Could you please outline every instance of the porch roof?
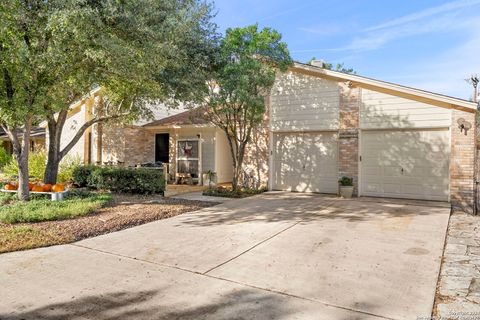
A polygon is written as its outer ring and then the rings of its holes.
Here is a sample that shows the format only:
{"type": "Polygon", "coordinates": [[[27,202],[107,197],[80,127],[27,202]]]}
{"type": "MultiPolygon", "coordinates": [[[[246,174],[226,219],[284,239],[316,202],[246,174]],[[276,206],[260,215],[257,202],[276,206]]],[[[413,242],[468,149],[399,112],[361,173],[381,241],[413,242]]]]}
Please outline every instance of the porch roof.
{"type": "Polygon", "coordinates": [[[210,123],[203,117],[199,108],[194,109],[185,111],[178,114],[174,115],[151,122],[142,126],[145,127],[155,127],[160,126],[164,127],[167,126],[190,125],[204,125],[210,123]]]}
{"type": "MultiPolygon", "coordinates": [[[[45,138],[46,136],[46,132],[45,128],[39,127],[32,127],[31,130],[30,137],[33,138],[45,138]]],[[[0,139],[2,140],[9,139],[9,138],[6,132],[1,128],[0,129],[0,139]]],[[[20,130],[17,135],[20,136],[23,132],[23,130],[20,130]]]]}

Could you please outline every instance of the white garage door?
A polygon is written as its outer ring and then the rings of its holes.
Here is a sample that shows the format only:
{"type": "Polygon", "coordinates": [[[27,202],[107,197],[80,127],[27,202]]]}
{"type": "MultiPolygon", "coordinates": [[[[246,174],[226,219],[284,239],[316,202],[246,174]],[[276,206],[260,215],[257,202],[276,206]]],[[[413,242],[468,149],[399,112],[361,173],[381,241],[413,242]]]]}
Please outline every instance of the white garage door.
{"type": "Polygon", "coordinates": [[[448,130],[432,130],[426,131],[412,130],[410,131],[364,131],[361,135],[361,170],[360,191],[362,196],[373,196],[429,200],[448,201],[449,187],[449,170],[450,142],[448,130]]]}
{"type": "Polygon", "coordinates": [[[282,190],[304,192],[337,193],[338,186],[337,175],[338,155],[337,134],[333,133],[280,133],[274,135],[274,150],[273,189],[278,190],[282,190]]]}

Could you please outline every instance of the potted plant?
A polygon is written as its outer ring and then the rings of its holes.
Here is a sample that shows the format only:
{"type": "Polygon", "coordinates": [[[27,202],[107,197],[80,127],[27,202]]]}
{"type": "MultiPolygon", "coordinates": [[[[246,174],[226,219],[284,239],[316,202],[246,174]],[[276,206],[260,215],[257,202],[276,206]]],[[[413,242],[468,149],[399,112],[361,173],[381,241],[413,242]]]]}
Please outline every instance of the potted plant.
{"type": "Polygon", "coordinates": [[[344,198],[351,198],[353,193],[353,178],[352,178],[344,176],[339,180],[340,188],[340,196],[344,198]]]}
{"type": "Polygon", "coordinates": [[[216,172],[212,171],[213,170],[210,170],[203,172],[203,185],[206,186],[211,187],[213,183],[214,184],[215,184],[215,180],[214,182],[216,176],[216,172]]]}

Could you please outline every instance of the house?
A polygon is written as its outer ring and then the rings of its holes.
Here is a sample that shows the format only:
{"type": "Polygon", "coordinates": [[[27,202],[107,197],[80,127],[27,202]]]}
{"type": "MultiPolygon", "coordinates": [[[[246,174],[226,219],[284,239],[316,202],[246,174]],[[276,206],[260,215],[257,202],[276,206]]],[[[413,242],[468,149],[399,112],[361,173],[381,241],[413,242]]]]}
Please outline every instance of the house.
{"type": "MultiPolygon", "coordinates": [[[[41,127],[34,127],[31,129],[30,140],[30,151],[35,152],[35,151],[44,150],[45,146],[45,140],[46,132],[45,128],[41,127]]],[[[13,146],[11,141],[7,134],[4,130],[0,128],[0,147],[6,150],[9,155],[13,154],[13,146]]],[[[20,137],[22,133],[19,133],[20,137]]]]}
{"type": "MultiPolygon", "coordinates": [[[[285,73],[279,75],[267,101],[267,112],[263,123],[256,130],[245,159],[245,174],[272,190],[286,190],[302,192],[337,193],[339,176],[353,177],[355,194],[362,196],[448,201],[455,207],[471,212],[475,201],[475,120],[476,104],[469,101],[364,77],[324,69],[315,63],[311,65],[296,63],[285,73]]],[[[158,117],[155,121],[124,126],[93,126],[76,151],[90,163],[110,161],[128,166],[144,163],[168,162],[172,182],[179,173],[189,172],[201,183],[201,172],[209,170],[217,172],[219,182],[230,182],[232,175],[229,145],[223,132],[206,122],[191,109],[164,117],[158,117]]],[[[88,114],[78,116],[78,122],[88,114]]]]}

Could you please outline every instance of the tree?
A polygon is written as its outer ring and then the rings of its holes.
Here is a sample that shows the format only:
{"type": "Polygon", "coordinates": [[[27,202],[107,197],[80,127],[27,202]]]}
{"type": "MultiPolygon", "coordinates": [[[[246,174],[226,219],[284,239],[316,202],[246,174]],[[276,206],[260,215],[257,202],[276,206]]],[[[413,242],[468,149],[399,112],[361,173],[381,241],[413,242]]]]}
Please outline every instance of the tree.
{"type": "Polygon", "coordinates": [[[0,124],[12,141],[14,157],[18,163],[19,188],[18,193],[20,200],[28,200],[29,196],[28,183],[28,159],[30,144],[30,131],[33,123],[38,120],[37,115],[41,109],[40,106],[48,100],[46,94],[50,88],[47,80],[48,75],[45,69],[48,54],[45,47],[45,43],[42,39],[42,33],[47,21],[40,8],[38,16],[23,10],[27,6],[35,10],[41,7],[40,3],[27,1],[22,3],[18,1],[5,0],[0,7],[0,66],[1,70],[0,85],[0,124]]]}
{"type": "MultiPolygon", "coordinates": [[[[190,100],[198,96],[198,90],[205,91],[205,81],[216,43],[215,25],[211,21],[211,6],[199,0],[101,0],[7,0],[2,5],[0,13],[2,20],[2,43],[8,44],[1,57],[2,64],[18,60],[23,64],[9,66],[8,74],[15,77],[12,97],[8,98],[7,81],[3,81],[5,99],[2,103],[0,112],[4,123],[10,123],[8,133],[28,128],[27,114],[36,122],[45,120],[48,127],[48,157],[45,179],[46,183],[56,183],[59,162],[93,124],[114,120],[128,121],[150,114],[149,102],[162,100],[173,106],[179,100],[190,100]],[[95,107],[93,117],[81,127],[71,141],[61,148],[60,141],[70,105],[86,96],[94,87],[101,87],[106,98],[95,107]],[[15,108],[7,106],[28,93],[35,94],[31,105],[26,102],[15,102],[15,108]],[[31,73],[20,77],[24,69],[31,73]],[[32,85],[39,90],[31,90],[32,85]]],[[[28,130],[23,130],[24,136],[19,140],[28,143],[28,130]]],[[[22,154],[18,151],[17,159],[24,161],[22,154]]],[[[21,184],[25,185],[25,173],[21,184]]],[[[28,157],[28,149],[23,154],[28,157]]]]}
{"type": "Polygon", "coordinates": [[[247,145],[251,141],[252,129],[261,123],[265,113],[265,99],[274,83],[278,71],[285,71],[292,63],[286,43],[281,41],[281,35],[273,29],[265,28],[259,31],[257,24],[243,28],[228,29],[225,36],[221,41],[219,47],[216,67],[213,73],[213,79],[209,83],[209,92],[205,110],[205,114],[207,119],[226,133],[233,161],[233,178],[232,185],[234,190],[238,189],[241,177],[243,162],[247,145]]]}

